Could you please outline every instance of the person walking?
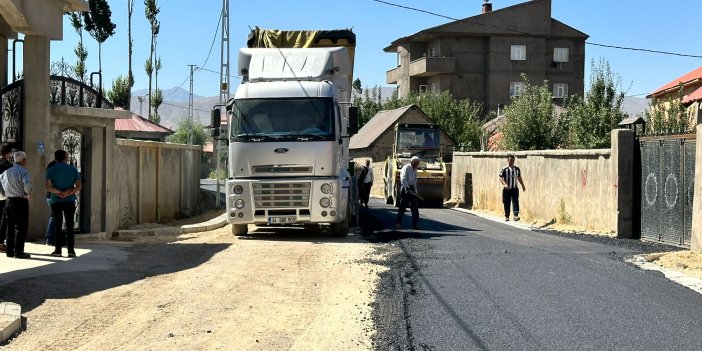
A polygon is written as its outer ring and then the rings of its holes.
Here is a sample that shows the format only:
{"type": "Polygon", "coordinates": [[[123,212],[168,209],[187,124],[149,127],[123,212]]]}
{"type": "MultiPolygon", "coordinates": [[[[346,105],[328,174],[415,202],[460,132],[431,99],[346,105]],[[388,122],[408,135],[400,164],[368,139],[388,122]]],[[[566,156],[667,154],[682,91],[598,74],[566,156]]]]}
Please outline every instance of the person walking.
{"type": "Polygon", "coordinates": [[[520,168],[514,165],[515,161],[515,157],[511,154],[508,158],[508,166],[501,169],[499,176],[500,182],[503,186],[502,195],[502,199],[504,207],[505,221],[509,221],[510,205],[511,203],[514,216],[514,221],[520,221],[519,212],[519,191],[517,181],[522,187],[522,191],[525,191],[525,187],[522,178],[520,168]]]}
{"type": "Polygon", "coordinates": [[[360,188],[361,192],[361,203],[364,207],[368,208],[369,198],[374,179],[373,170],[370,164],[370,159],[367,159],[363,168],[364,168],[361,174],[363,178],[361,179],[362,183],[360,188]]]}
{"type": "Polygon", "coordinates": [[[396,229],[400,229],[404,213],[408,205],[410,207],[412,215],[412,229],[418,229],[419,214],[418,205],[417,171],[420,161],[419,157],[413,156],[410,161],[410,163],[403,166],[400,172],[400,181],[401,185],[400,204],[395,225],[396,229]]]}
{"type": "MultiPolygon", "coordinates": [[[[7,216],[5,210],[7,197],[0,195],[0,252],[6,252],[6,246],[5,241],[7,237],[7,216]]],[[[0,174],[4,173],[5,171],[13,166],[11,162],[12,148],[7,144],[3,144],[0,148],[0,174]]]]}
{"type": "Polygon", "coordinates": [[[22,259],[31,258],[30,254],[24,252],[25,241],[27,232],[29,216],[29,202],[31,195],[32,187],[30,175],[24,166],[26,165],[26,154],[22,151],[17,151],[14,155],[14,166],[0,175],[0,195],[7,197],[6,203],[7,225],[7,233],[6,256],[22,259]]]}
{"type": "Polygon", "coordinates": [[[58,257],[62,257],[62,244],[67,244],[67,257],[76,257],[74,246],[74,227],[75,203],[77,199],[76,193],[82,189],[82,183],[80,175],[77,169],[68,163],[68,153],[64,150],[57,150],[54,154],[57,163],[46,171],[45,180],[45,184],[47,191],[51,193],[50,201],[55,232],[54,244],[55,249],[50,256],[58,257]],[[65,217],[66,229],[65,237],[61,229],[65,217]]]}

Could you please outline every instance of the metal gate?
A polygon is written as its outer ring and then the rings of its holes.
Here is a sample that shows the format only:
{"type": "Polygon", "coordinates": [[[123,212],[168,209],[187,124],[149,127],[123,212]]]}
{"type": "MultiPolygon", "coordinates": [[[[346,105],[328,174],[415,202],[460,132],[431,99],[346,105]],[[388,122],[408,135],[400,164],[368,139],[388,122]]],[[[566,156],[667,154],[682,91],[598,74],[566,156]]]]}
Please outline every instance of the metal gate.
{"type": "Polygon", "coordinates": [[[679,246],[689,247],[691,238],[692,210],[694,186],[695,150],[695,135],[686,135],[684,136],[650,137],[640,137],[641,173],[641,239],[653,241],[679,246]]]}
{"type": "MultiPolygon", "coordinates": [[[[83,172],[82,167],[83,135],[77,129],[69,128],[62,131],[61,136],[61,148],[66,151],[68,155],[69,161],[68,163],[76,168],[82,176],[83,172]]],[[[77,194],[76,210],[74,217],[74,230],[76,233],[80,233],[82,228],[81,223],[81,212],[82,196],[83,192],[82,191],[77,194]]],[[[63,222],[64,230],[66,222],[63,222]]]]}

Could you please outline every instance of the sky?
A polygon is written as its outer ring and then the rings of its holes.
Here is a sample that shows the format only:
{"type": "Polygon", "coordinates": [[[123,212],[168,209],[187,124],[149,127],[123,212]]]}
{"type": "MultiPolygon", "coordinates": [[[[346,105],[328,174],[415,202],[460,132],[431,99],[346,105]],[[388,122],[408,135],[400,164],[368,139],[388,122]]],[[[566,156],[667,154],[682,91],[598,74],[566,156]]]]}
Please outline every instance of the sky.
{"type": "MultiPolygon", "coordinates": [[[[364,87],[395,86],[385,82],[386,72],[396,66],[396,55],[382,51],[393,41],[428,28],[448,23],[450,19],[410,10],[371,0],[356,0],[345,2],[329,2],[318,0],[274,1],[229,1],[230,72],[236,74],[238,48],[244,47],[250,28],[256,26],[269,29],[335,29],[352,28],[357,37],[354,77],[360,79],[364,87]]],[[[589,35],[588,42],[702,56],[702,45],[695,27],[702,9],[702,0],[643,1],[639,0],[552,0],[552,17],[589,35]]],[[[222,0],[160,0],[158,51],[163,67],[159,74],[159,85],[162,90],[178,87],[189,90],[189,64],[201,67],[194,75],[193,92],[201,96],[218,96],[221,37],[218,22],[222,7],[222,0]]],[[[589,82],[590,62],[604,58],[621,80],[621,88],[627,95],[642,97],[678,77],[702,65],[702,59],[616,49],[586,45],[586,90],[589,82]]],[[[112,20],[117,25],[116,34],[103,44],[103,81],[108,90],[114,77],[128,72],[127,33],[127,0],[111,0],[112,20]]],[[[142,0],[136,0],[132,22],[134,43],[133,68],[135,79],[134,91],[148,88],[148,78],[144,72],[144,63],[148,56],[150,35],[142,0]]],[[[453,18],[466,18],[480,14],[483,0],[445,0],[439,1],[387,0],[392,3],[420,9],[453,18]]],[[[73,50],[79,39],[66,17],[63,41],[51,42],[51,62],[65,60],[73,65],[76,60],[73,50]]],[[[98,71],[98,48],[94,40],[85,32],[84,41],[89,54],[87,64],[89,72],[98,71]]],[[[494,11],[528,0],[491,0],[494,11]]],[[[230,80],[232,95],[240,79],[233,76],[230,80]]]]}

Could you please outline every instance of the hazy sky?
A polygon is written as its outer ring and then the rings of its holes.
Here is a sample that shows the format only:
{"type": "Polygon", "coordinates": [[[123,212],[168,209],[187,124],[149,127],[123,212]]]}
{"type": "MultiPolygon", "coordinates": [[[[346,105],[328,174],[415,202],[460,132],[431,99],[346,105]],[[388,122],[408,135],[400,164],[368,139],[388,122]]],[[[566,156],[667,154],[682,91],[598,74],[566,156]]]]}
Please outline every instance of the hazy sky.
{"type": "MultiPolygon", "coordinates": [[[[230,69],[233,76],[237,67],[237,49],[244,46],[251,26],[274,29],[331,29],[352,28],[358,37],[354,76],[360,78],[364,86],[392,86],[385,83],[386,71],[395,67],[396,55],[382,51],[392,41],[427,28],[447,23],[451,20],[370,0],[335,2],[315,0],[279,1],[230,1],[230,69]]],[[[643,0],[552,0],[552,17],[589,35],[589,42],[697,55],[702,55],[698,27],[702,6],[702,0],[643,0]]],[[[222,6],[221,0],[159,0],[161,11],[157,18],[161,21],[158,51],[163,67],[159,76],[160,88],[165,89],[181,86],[188,91],[189,63],[218,73],[220,68],[220,32],[217,25],[222,6]],[[216,30],[217,34],[210,56],[205,65],[216,30]]],[[[623,88],[630,95],[647,94],[677,77],[702,65],[702,59],[614,49],[586,45],[586,88],[588,84],[590,60],[604,58],[611,64],[612,71],[620,75],[623,88]]],[[[103,45],[103,69],[105,85],[108,89],[116,75],[127,73],[127,0],[110,0],[110,4],[117,33],[103,45]]],[[[132,21],[134,41],[133,69],[135,76],[134,90],[147,88],[148,80],[143,67],[148,54],[150,34],[142,0],[136,0],[132,21]]],[[[480,13],[483,0],[444,0],[440,1],[388,0],[399,5],[417,8],[454,18],[466,18],[480,13]]],[[[51,42],[52,62],[64,59],[71,64],[75,63],[74,47],[77,42],[77,35],[66,19],[63,41],[51,42]]],[[[200,69],[194,76],[194,93],[205,96],[218,96],[219,74],[200,69]]],[[[84,39],[89,52],[88,67],[90,72],[98,70],[98,51],[96,42],[85,32],[84,39]]],[[[526,0],[492,0],[494,11],[526,0]]],[[[232,93],[239,80],[231,77],[232,93]]]]}

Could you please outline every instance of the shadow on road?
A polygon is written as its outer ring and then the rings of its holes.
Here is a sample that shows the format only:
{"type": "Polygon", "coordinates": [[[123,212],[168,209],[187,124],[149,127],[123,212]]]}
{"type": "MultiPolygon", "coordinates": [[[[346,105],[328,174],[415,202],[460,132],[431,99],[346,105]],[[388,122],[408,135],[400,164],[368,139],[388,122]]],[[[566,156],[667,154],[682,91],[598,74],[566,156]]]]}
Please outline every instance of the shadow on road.
{"type": "MultiPolygon", "coordinates": [[[[16,280],[4,286],[0,286],[0,295],[4,301],[12,301],[21,305],[24,311],[30,311],[50,299],[73,299],[135,282],[147,278],[181,271],[196,267],[206,262],[215,254],[227,248],[230,244],[174,244],[162,243],[133,246],[125,249],[128,253],[127,258],[115,263],[113,267],[104,266],[91,270],[83,268],[82,271],[70,271],[70,267],[61,267],[70,272],[49,273],[16,280]]],[[[78,265],[92,254],[99,254],[94,251],[72,260],[53,263],[57,265],[78,265]]]]}

